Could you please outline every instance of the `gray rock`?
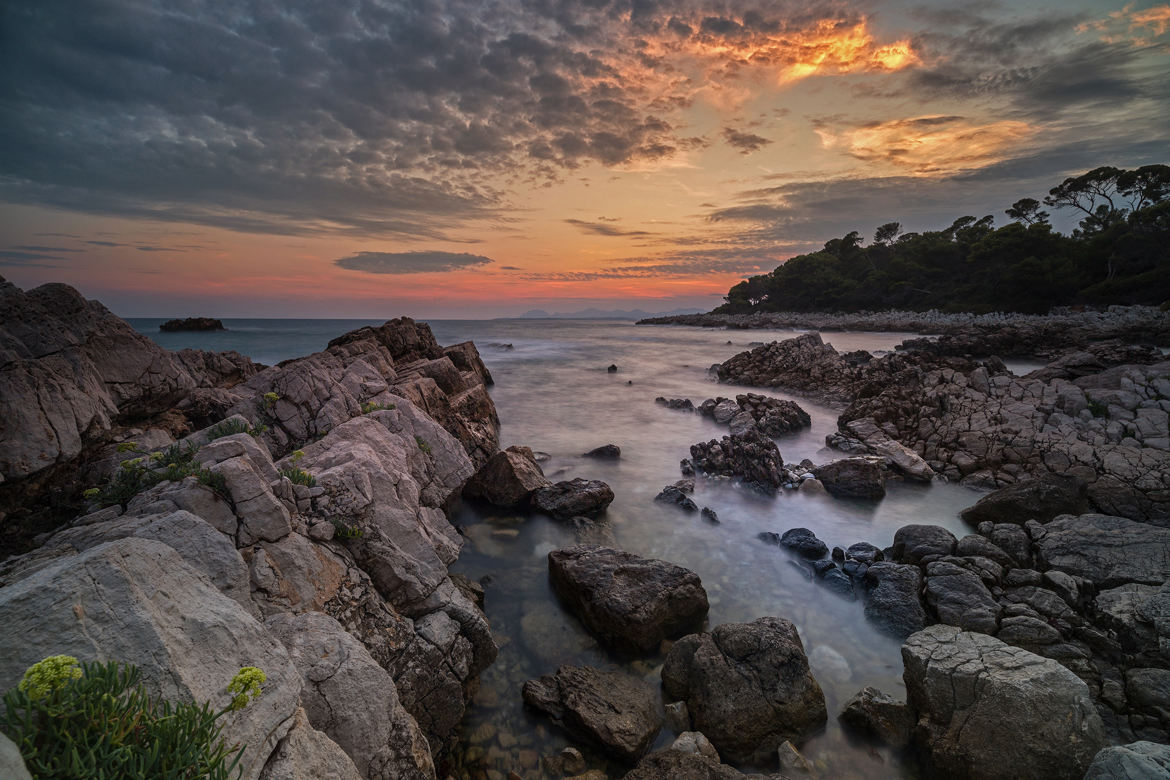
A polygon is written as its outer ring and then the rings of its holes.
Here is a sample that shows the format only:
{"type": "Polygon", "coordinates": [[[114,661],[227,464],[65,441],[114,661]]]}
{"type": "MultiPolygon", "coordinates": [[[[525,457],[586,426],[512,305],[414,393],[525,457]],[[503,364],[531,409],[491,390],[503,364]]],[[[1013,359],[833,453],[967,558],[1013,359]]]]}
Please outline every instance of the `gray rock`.
{"type": "Polygon", "coordinates": [[[12,780],[32,780],[18,747],[4,734],[0,732],[0,776],[12,780]]]}
{"type": "Polygon", "coordinates": [[[900,528],[895,534],[893,545],[894,559],[902,563],[918,564],[926,557],[931,555],[946,556],[953,553],[957,544],[955,536],[944,528],[933,525],[912,524],[900,528]]]}
{"type": "Polygon", "coordinates": [[[965,569],[947,561],[937,561],[928,564],[926,571],[925,590],[926,602],[936,613],[940,622],[966,630],[992,634],[996,632],[1002,608],[978,576],[965,569]]]}
{"type": "Polygon", "coordinates": [[[838,719],[847,726],[872,736],[896,749],[903,749],[909,745],[916,719],[914,713],[905,702],[897,700],[873,687],[866,687],[853,696],[845,705],[838,719]]]}
{"type": "Polygon", "coordinates": [[[326,735],[312,727],[303,708],[298,708],[295,714],[292,727],[273,752],[260,775],[260,780],[362,780],[363,776],[348,755],[326,735]]]}
{"type": "Polygon", "coordinates": [[[1170,746],[1147,741],[1139,741],[1124,745],[1107,747],[1098,752],[1084,776],[1084,780],[1150,780],[1161,777],[1170,777],[1170,746]]]}
{"type": "Polygon", "coordinates": [[[685,731],[678,736],[668,749],[686,753],[699,754],[719,762],[719,754],[712,744],[701,732],[691,731],[685,731]]]}
{"type": "Polygon", "coordinates": [[[771,759],[779,745],[787,739],[801,740],[820,727],[827,718],[823,691],[812,675],[800,639],[792,622],[776,617],[766,617],[747,624],[723,624],[709,633],[690,635],[676,642],[668,653],[662,671],[663,685],[668,701],[686,701],[694,729],[707,735],[721,755],[733,761],[761,763],[771,759]]]}
{"type": "Polygon", "coordinates": [[[1108,742],[1085,683],[1062,665],[984,634],[964,632],[952,626],[936,625],[912,635],[902,648],[908,701],[919,714],[917,745],[928,755],[932,770],[944,776],[970,778],[1032,777],[1081,778],[1095,755],[1108,742]]]}
{"type": "Polygon", "coordinates": [[[1082,514],[1089,510],[1085,483],[1075,476],[1047,473],[1035,479],[1024,480],[988,493],[975,504],[959,513],[963,520],[973,525],[986,521],[994,523],[1012,523],[1021,525],[1030,518],[1044,524],[1061,514],[1082,514]]]}
{"type": "Polygon", "coordinates": [[[806,528],[794,528],[786,531],[781,535],[779,543],[782,547],[792,550],[802,556],[813,560],[823,558],[829,551],[829,547],[810,530],[806,528]]]}
{"type": "Polygon", "coordinates": [[[955,549],[955,555],[961,557],[976,556],[989,559],[1007,569],[1014,568],[1020,565],[1013,557],[986,538],[978,534],[970,534],[959,539],[955,549]]]}
{"type": "Polygon", "coordinates": [[[208,702],[217,710],[230,701],[225,687],[241,666],[258,666],[268,675],[260,697],[246,708],[223,718],[225,739],[247,746],[241,763],[244,778],[257,778],[269,755],[290,727],[302,684],[283,647],[236,602],[220,593],[203,574],[188,565],[174,549],[154,540],[129,538],[101,545],[61,561],[0,590],[0,624],[19,640],[0,655],[0,688],[7,690],[18,682],[27,667],[49,655],[68,654],[83,660],[116,659],[141,667],[144,683],[152,693],[173,700],[208,702]]]}
{"type": "Polygon", "coordinates": [[[295,616],[287,614],[274,615],[266,621],[266,626],[285,646],[303,681],[301,701],[312,727],[324,733],[346,752],[364,777],[388,780],[392,778],[435,778],[428,742],[415,721],[399,702],[394,682],[386,671],[374,661],[365,647],[345,631],[335,619],[321,613],[309,612],[295,616]]]}
{"type": "Polygon", "coordinates": [[[922,587],[922,572],[917,566],[882,561],[869,566],[864,575],[867,594],[864,612],[867,617],[888,633],[899,638],[904,638],[926,626],[927,617],[920,598],[922,587]]]}
{"type": "Polygon", "coordinates": [[[662,503],[674,504],[687,511],[698,511],[699,507],[688,495],[676,485],[668,485],[661,490],[655,497],[655,501],[662,503]]]}
{"type": "Polygon", "coordinates": [[[621,448],[617,445],[611,443],[597,447],[583,454],[583,457],[587,457],[599,459],[608,459],[611,460],[621,458],[621,448]]]}
{"type": "Polygon", "coordinates": [[[644,757],[635,768],[624,776],[624,780],[742,780],[745,776],[731,767],[721,764],[718,760],[699,753],[684,752],[679,750],[668,749],[653,752],[644,757]]]}
{"type": "Polygon", "coordinates": [[[877,425],[873,419],[868,417],[848,422],[845,427],[852,437],[864,444],[869,453],[884,457],[891,466],[908,479],[920,482],[929,482],[937,475],[925,460],[911,449],[893,439],[877,425]]]}
{"type": "Polygon", "coordinates": [[[624,674],[587,667],[561,666],[555,674],[528,681],[523,686],[522,695],[527,705],[543,713],[572,736],[595,744],[614,757],[629,763],[636,762],[649,748],[663,723],[656,704],[657,695],[653,687],[641,679],[624,674]]]}
{"type": "Polygon", "coordinates": [[[885,473],[880,461],[863,457],[850,457],[815,468],[812,473],[824,486],[829,493],[834,496],[875,500],[885,496],[885,473]]]}
{"type": "Polygon", "coordinates": [[[614,498],[613,490],[603,481],[578,478],[569,481],[562,481],[539,489],[532,495],[532,504],[538,510],[558,519],[566,519],[576,516],[596,517],[605,511],[614,498]]]}
{"type": "Polygon", "coordinates": [[[510,508],[526,506],[532,494],[536,491],[551,484],[545,477],[542,470],[527,448],[512,448],[493,454],[468,482],[464,488],[464,496],[485,501],[499,507],[510,508]]]}
{"type": "Polygon", "coordinates": [[[638,652],[649,652],[657,649],[662,640],[677,636],[700,625],[708,610],[708,599],[699,577],[689,570],[664,561],[642,558],[627,552],[603,547],[580,546],[550,552],[548,556],[550,577],[555,591],[592,633],[611,647],[638,652]]]}
{"type": "Polygon", "coordinates": [[[720,439],[692,445],[690,449],[692,468],[708,476],[739,477],[747,483],[765,491],[774,491],[786,482],[783,460],[773,439],[752,428],[742,433],[733,433],[720,439]]]}
{"type": "Polygon", "coordinates": [[[1158,585],[1170,579],[1170,528],[1162,528],[1118,517],[1094,514],[1076,516],[1064,515],[1045,525],[1035,543],[1036,556],[1043,566],[1092,581],[1098,588],[1109,588],[1129,582],[1158,585]]]}

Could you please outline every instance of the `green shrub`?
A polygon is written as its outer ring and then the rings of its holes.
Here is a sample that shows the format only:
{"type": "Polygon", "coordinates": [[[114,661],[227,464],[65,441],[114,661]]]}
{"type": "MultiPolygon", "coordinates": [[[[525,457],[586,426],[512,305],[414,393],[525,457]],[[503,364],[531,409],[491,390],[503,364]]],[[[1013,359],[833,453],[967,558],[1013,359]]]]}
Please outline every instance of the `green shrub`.
{"type": "Polygon", "coordinates": [[[242,433],[254,434],[254,429],[245,421],[237,419],[229,419],[221,422],[207,430],[208,441],[212,441],[227,436],[242,433]]]}
{"type": "Polygon", "coordinates": [[[1108,408],[1106,404],[1099,401],[1090,400],[1088,403],[1088,409],[1094,417],[1101,418],[1108,418],[1108,408]]]}
{"type": "Polygon", "coordinates": [[[124,508],[134,496],[164,481],[178,482],[189,476],[194,476],[202,484],[206,485],[227,501],[231,501],[225,478],[194,462],[196,448],[192,445],[175,444],[165,449],[143,457],[123,461],[118,469],[103,486],[84,491],[83,495],[103,507],[117,504],[124,508]]]}
{"type": "Polygon", "coordinates": [[[295,484],[311,487],[315,486],[315,478],[309,473],[299,468],[285,468],[280,470],[280,475],[287,478],[295,484]]]}
{"type": "Polygon", "coordinates": [[[421,451],[426,454],[430,454],[432,450],[431,446],[421,437],[415,434],[416,443],[421,451]]]}
{"type": "Polygon", "coordinates": [[[71,656],[53,656],[31,666],[18,686],[4,694],[0,728],[17,745],[32,776],[40,778],[152,778],[180,779],[209,778],[216,780],[239,777],[243,746],[225,744],[218,720],[228,712],[241,709],[258,696],[266,675],[252,666],[241,669],[226,688],[233,696],[230,705],[215,713],[208,704],[178,704],[150,697],[141,684],[139,668],[117,662],[80,664],[71,656]]]}
{"type": "Polygon", "coordinates": [[[392,410],[396,409],[396,405],[392,403],[388,404],[383,404],[375,402],[365,402],[361,404],[361,411],[363,415],[371,413],[375,411],[384,410],[392,410]]]}
{"type": "Polygon", "coordinates": [[[360,538],[364,536],[364,531],[359,527],[355,525],[350,525],[337,518],[330,518],[330,522],[335,526],[335,537],[343,539],[360,538]]]}
{"type": "Polygon", "coordinates": [[[272,410],[280,399],[280,396],[274,392],[267,392],[262,397],[263,407],[267,410],[272,410]]]}

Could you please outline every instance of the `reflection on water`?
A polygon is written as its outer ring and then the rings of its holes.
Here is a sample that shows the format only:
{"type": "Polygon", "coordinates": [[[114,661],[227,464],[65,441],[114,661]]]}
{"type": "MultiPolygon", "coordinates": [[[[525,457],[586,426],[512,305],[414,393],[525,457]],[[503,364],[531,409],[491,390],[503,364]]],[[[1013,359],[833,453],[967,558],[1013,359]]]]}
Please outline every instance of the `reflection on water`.
{"type": "MultiPolygon", "coordinates": [[[[799,629],[815,675],[825,691],[830,717],[824,732],[802,746],[806,756],[833,777],[905,777],[909,772],[889,750],[845,735],[834,718],[849,697],[868,684],[902,697],[900,643],[875,631],[864,619],[861,604],[834,595],[815,582],[781,549],[758,540],[758,533],[805,526],[832,547],[866,540],[885,548],[899,526],[914,522],[935,523],[964,534],[957,512],[978,498],[970,489],[944,484],[929,486],[893,483],[885,500],[875,503],[788,492],[769,498],[725,480],[696,479],[695,501],[718,512],[718,524],[652,500],[660,489],[680,478],[678,464],[694,442],[724,436],[727,429],[696,414],[670,410],[653,402],[656,396],[702,399],[743,390],[713,382],[706,369],[757,342],[790,337],[794,332],[742,332],[593,323],[511,321],[486,323],[431,323],[443,344],[474,336],[497,382],[492,392],[502,423],[502,445],[525,444],[552,456],[542,467],[553,480],[581,476],[606,480],[617,495],[606,516],[620,546],[638,554],[672,561],[698,572],[711,599],[709,626],[775,614],[793,621],[799,629]],[[580,454],[607,442],[620,445],[623,457],[614,463],[583,458],[580,454]],[[510,343],[513,349],[489,348],[487,342],[510,343]]],[[[525,680],[554,671],[561,664],[615,665],[658,684],[662,657],[627,659],[603,650],[558,603],[548,584],[546,554],[575,541],[570,529],[544,517],[523,519],[464,505],[455,518],[469,540],[455,570],[486,582],[486,610],[502,646],[499,659],[483,676],[483,689],[465,722],[464,734],[474,764],[502,772],[525,771],[536,755],[550,755],[568,743],[563,735],[523,708],[519,690],[525,680]]],[[[842,456],[824,447],[824,436],[835,429],[837,411],[795,398],[812,416],[812,429],[777,441],[785,460],[824,462],[842,456]]],[[[909,334],[835,333],[824,336],[839,349],[889,350],[909,334]]],[[[658,745],[668,744],[674,736],[664,729],[658,745]]],[[[610,774],[619,777],[625,768],[610,765],[610,774]]],[[[605,768],[601,758],[592,755],[593,766],[605,768]]]]}

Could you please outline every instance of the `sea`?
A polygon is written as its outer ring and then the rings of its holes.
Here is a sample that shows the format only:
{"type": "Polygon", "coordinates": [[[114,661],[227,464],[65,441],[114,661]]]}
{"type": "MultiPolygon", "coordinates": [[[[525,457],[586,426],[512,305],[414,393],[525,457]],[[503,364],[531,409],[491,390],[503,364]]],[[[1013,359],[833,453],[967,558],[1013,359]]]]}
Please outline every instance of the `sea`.
{"type": "MultiPolygon", "coordinates": [[[[832,548],[864,541],[887,548],[898,528],[909,523],[937,524],[960,536],[969,532],[957,514],[981,496],[973,489],[943,482],[927,485],[891,482],[885,499],[865,502],[790,491],[768,496],[723,479],[696,478],[695,502],[716,511],[718,523],[653,500],[659,490],[681,478],[679,464],[694,443],[722,437],[728,430],[708,418],[655,404],[656,397],[704,399],[748,390],[715,382],[710,367],[758,344],[794,336],[798,332],[639,325],[619,320],[428,320],[441,345],[473,340],[495,380],[490,390],[501,420],[501,446],[524,445],[548,456],[542,465],[550,479],[593,478],[609,483],[617,496],[606,514],[621,547],[639,555],[671,561],[699,573],[710,600],[709,626],[775,615],[797,625],[814,674],[826,694],[829,717],[823,730],[800,747],[821,776],[841,778],[913,777],[915,769],[889,748],[843,730],[836,717],[850,697],[868,685],[904,698],[900,642],[878,631],[864,616],[860,603],[824,589],[792,555],[759,539],[761,533],[807,527],[832,548]],[[622,456],[614,462],[585,458],[582,454],[603,444],[618,444],[622,456]]],[[[486,672],[462,728],[464,756],[521,766],[570,744],[562,733],[523,707],[520,690],[525,680],[554,672],[561,664],[584,664],[624,670],[658,684],[662,657],[628,658],[607,652],[560,606],[548,583],[546,553],[575,542],[571,531],[555,521],[463,506],[452,517],[467,541],[454,570],[485,584],[485,609],[501,647],[498,659],[486,672]]],[[[323,349],[331,338],[376,320],[228,319],[223,333],[160,333],[161,319],[129,319],[131,325],[164,347],[237,351],[268,365],[323,349]]],[[[824,463],[843,456],[824,447],[840,411],[780,392],[750,390],[796,401],[811,415],[811,428],[776,440],[785,461],[824,463]]],[[[882,354],[913,334],[882,332],[826,332],[823,337],[840,351],[863,349],[882,354]]],[[[590,765],[618,777],[623,770],[590,753],[590,765]]],[[[674,736],[664,728],[657,743],[666,746],[674,736]]]]}

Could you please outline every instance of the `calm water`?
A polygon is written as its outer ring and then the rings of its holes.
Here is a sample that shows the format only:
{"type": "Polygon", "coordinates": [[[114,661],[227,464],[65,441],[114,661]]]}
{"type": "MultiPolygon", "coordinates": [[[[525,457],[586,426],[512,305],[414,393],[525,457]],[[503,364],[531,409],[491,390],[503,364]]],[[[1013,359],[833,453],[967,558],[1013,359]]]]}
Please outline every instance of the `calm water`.
{"type": "MultiPolygon", "coordinates": [[[[804,744],[804,755],[834,777],[905,777],[910,772],[887,749],[854,739],[839,728],[835,716],[848,698],[867,684],[903,696],[899,643],[875,631],[865,620],[860,603],[844,600],[811,581],[786,553],[757,539],[758,533],[807,526],[830,546],[866,541],[888,547],[898,527],[913,522],[935,523],[964,534],[957,512],[975,501],[979,494],[959,486],[891,484],[886,498],[877,504],[786,492],[768,498],[724,481],[698,479],[694,500],[717,511],[719,524],[652,501],[658,490],[680,478],[678,465],[692,443],[725,435],[727,429],[695,414],[669,410],[654,403],[655,396],[686,397],[694,401],[738,391],[712,381],[707,368],[756,343],[790,337],[794,331],[731,331],[612,323],[607,321],[431,321],[440,344],[474,339],[497,382],[491,391],[501,417],[501,445],[524,444],[551,456],[542,467],[553,480],[580,476],[606,480],[617,494],[607,516],[619,545],[638,554],[672,561],[698,572],[710,596],[709,626],[779,614],[798,625],[814,673],[825,691],[830,717],[824,732],[804,744]],[[581,457],[581,453],[608,442],[622,447],[622,459],[605,463],[581,457]]],[[[547,583],[546,554],[574,542],[572,532],[552,520],[490,514],[466,505],[453,518],[469,540],[455,570],[486,583],[486,610],[501,646],[499,659],[483,676],[481,690],[463,728],[471,761],[508,772],[569,743],[523,708],[519,693],[524,681],[567,663],[614,665],[657,683],[662,658],[626,659],[604,652],[558,604],[547,583]]],[[[156,319],[130,322],[168,348],[235,349],[268,364],[323,348],[329,339],[366,322],[309,320],[224,320],[229,332],[212,334],[159,334],[156,319]]],[[[796,398],[812,417],[812,429],[777,441],[786,461],[826,462],[841,456],[823,447],[825,435],[835,429],[837,411],[796,398]]],[[[832,332],[824,337],[840,350],[889,350],[909,334],[832,332]]],[[[602,759],[590,756],[591,765],[605,769],[602,759]]]]}

